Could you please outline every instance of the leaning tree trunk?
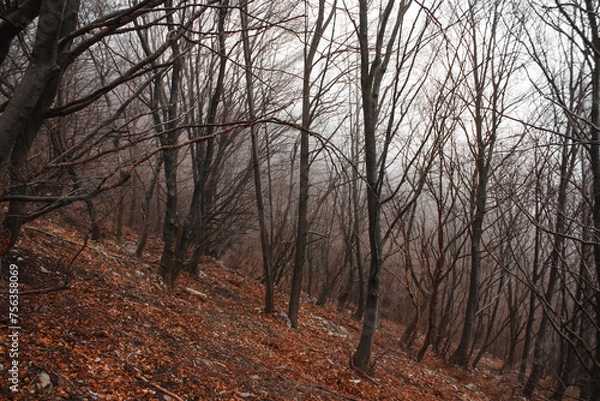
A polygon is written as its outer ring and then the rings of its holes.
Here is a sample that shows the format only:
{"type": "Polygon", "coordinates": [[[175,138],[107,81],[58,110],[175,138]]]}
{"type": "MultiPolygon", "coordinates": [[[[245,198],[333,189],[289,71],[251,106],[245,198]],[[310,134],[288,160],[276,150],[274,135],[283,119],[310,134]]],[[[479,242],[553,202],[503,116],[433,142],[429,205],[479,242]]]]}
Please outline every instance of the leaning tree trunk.
{"type": "Polygon", "coordinates": [[[20,3],[16,9],[6,16],[4,16],[0,22],[0,65],[2,64],[9,52],[11,44],[15,37],[25,29],[33,20],[39,16],[42,0],[25,0],[20,3]]]}
{"type": "MultiPolygon", "coordinates": [[[[6,165],[10,163],[9,170],[10,184],[15,195],[26,195],[26,165],[31,147],[45,119],[45,113],[52,104],[57,93],[62,75],[68,66],[68,53],[71,42],[61,43],[59,42],[77,27],[77,18],[79,7],[79,0],[47,0],[41,5],[40,14],[31,62],[26,71],[13,96],[7,104],[5,110],[0,117],[0,171],[4,171],[6,165]]],[[[9,205],[8,211],[2,223],[2,228],[10,234],[10,246],[13,246],[26,219],[26,203],[21,200],[12,200],[9,205]]]]}

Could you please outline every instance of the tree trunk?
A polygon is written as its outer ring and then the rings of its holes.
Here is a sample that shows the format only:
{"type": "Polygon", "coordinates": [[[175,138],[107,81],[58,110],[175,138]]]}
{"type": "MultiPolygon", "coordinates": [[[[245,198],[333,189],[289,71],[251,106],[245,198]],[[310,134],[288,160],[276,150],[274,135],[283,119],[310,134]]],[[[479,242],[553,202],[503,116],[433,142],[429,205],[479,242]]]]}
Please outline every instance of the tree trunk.
{"type": "Polygon", "coordinates": [[[162,166],[164,160],[162,155],[160,155],[152,172],[152,178],[146,191],[144,198],[144,202],[142,210],[144,221],[141,234],[140,235],[135,253],[136,258],[141,257],[146,245],[148,234],[150,230],[151,221],[150,216],[151,203],[162,166]]]}
{"type": "MultiPolygon", "coordinates": [[[[179,230],[177,170],[178,166],[178,149],[166,149],[162,152],[166,189],[165,216],[163,224],[163,250],[160,262],[159,273],[169,291],[174,290],[176,278],[183,267],[176,264],[176,252],[179,230]]],[[[182,68],[179,45],[177,41],[172,41],[170,45],[173,62],[168,99],[161,76],[155,77],[152,101],[152,114],[155,127],[158,133],[161,146],[170,147],[177,143],[180,132],[178,128],[178,99],[181,88],[182,68]]],[[[151,54],[146,38],[139,28],[138,33],[144,51],[147,55],[151,54]]],[[[167,24],[171,31],[176,31],[171,14],[167,14],[167,24]]],[[[172,0],[167,1],[167,7],[172,7],[172,0]]]]}
{"type": "Polygon", "coordinates": [[[345,258],[345,262],[348,267],[348,274],[346,284],[343,289],[339,295],[337,300],[338,304],[337,308],[338,312],[342,312],[345,308],[351,293],[352,293],[355,281],[356,275],[356,267],[354,261],[353,251],[354,247],[354,235],[352,232],[348,233],[344,229],[345,258]]]}
{"type": "Polygon", "coordinates": [[[377,100],[373,88],[374,72],[370,72],[368,36],[368,9],[366,0],[360,0],[360,11],[359,37],[361,56],[361,75],[362,103],[364,123],[364,145],[367,188],[367,206],[369,229],[369,242],[371,250],[369,276],[368,275],[364,320],[363,326],[359,343],[353,357],[353,365],[360,370],[367,370],[370,359],[377,324],[379,303],[381,270],[383,265],[382,250],[382,236],[380,222],[380,198],[378,170],[377,143],[375,133],[377,100]]]}
{"type": "Polygon", "coordinates": [[[123,189],[121,189],[118,199],[116,214],[116,240],[118,244],[122,243],[123,235],[123,229],[125,218],[125,194],[123,189]]]}
{"type": "Polygon", "coordinates": [[[417,354],[417,360],[421,362],[432,342],[437,323],[437,310],[439,291],[442,270],[445,262],[443,254],[438,258],[436,273],[432,281],[432,287],[429,304],[428,322],[425,337],[422,345],[417,354]]]}
{"type": "MultiPolygon", "coordinates": [[[[360,56],[360,86],[362,93],[362,103],[364,138],[364,153],[366,181],[369,241],[370,247],[370,264],[366,296],[364,320],[360,340],[352,360],[355,367],[360,370],[367,370],[369,363],[378,319],[381,276],[383,261],[382,251],[383,243],[380,218],[381,210],[381,187],[384,180],[386,151],[384,150],[380,161],[378,155],[376,129],[378,118],[379,93],[386,69],[392,53],[391,49],[398,39],[398,34],[403,17],[410,6],[411,2],[403,2],[398,5],[396,20],[391,31],[387,32],[388,24],[396,3],[392,0],[388,1],[384,8],[380,10],[380,18],[377,30],[377,38],[374,49],[375,55],[371,63],[370,58],[371,48],[369,44],[369,13],[367,0],[359,0],[359,13],[358,36],[360,56]]],[[[386,136],[385,150],[388,146],[391,136],[386,136]]]]}
{"type": "Polygon", "coordinates": [[[509,333],[509,342],[507,355],[501,371],[503,373],[512,371],[515,367],[517,355],[516,351],[519,340],[519,310],[517,289],[513,287],[513,281],[509,279],[508,288],[509,298],[507,302],[509,325],[508,323],[509,333]]]}
{"type": "MultiPolygon", "coordinates": [[[[356,274],[358,278],[358,299],[356,302],[356,309],[352,317],[360,322],[363,318],[365,305],[365,286],[364,263],[361,240],[360,236],[362,228],[361,219],[361,209],[359,181],[360,179],[359,167],[360,161],[359,120],[360,108],[358,92],[354,97],[355,101],[355,112],[351,115],[350,132],[351,173],[350,196],[352,212],[352,222],[350,246],[349,252],[353,253],[355,264],[356,274]]],[[[349,289],[351,290],[354,283],[354,277],[351,284],[349,281],[349,289]]],[[[348,97],[352,98],[352,91],[348,97]]]]}
{"type": "Polygon", "coordinates": [[[353,318],[359,321],[363,319],[365,308],[365,283],[364,262],[360,235],[362,228],[360,211],[361,207],[360,202],[360,195],[358,185],[359,176],[358,167],[358,139],[352,145],[352,155],[354,165],[352,169],[352,182],[351,186],[352,196],[353,218],[353,237],[354,251],[358,280],[358,299],[355,313],[353,314],[353,318]]]}
{"type": "MultiPolygon", "coordinates": [[[[168,150],[163,152],[165,180],[166,186],[165,220],[164,219],[162,238],[163,236],[163,250],[160,262],[159,273],[168,289],[173,290],[176,278],[175,269],[175,260],[179,226],[179,221],[177,210],[178,199],[177,170],[177,150],[168,150]]],[[[167,134],[161,134],[161,144],[166,145],[172,145],[177,140],[174,138],[168,138],[167,134]]]]}
{"type": "MultiPolygon", "coordinates": [[[[79,8],[79,0],[49,0],[42,3],[32,56],[32,60],[14,94],[0,117],[0,171],[4,170],[6,164],[10,162],[9,173],[14,194],[26,194],[26,164],[31,147],[45,118],[45,113],[51,105],[57,93],[61,78],[68,66],[67,54],[71,44],[70,40],[59,48],[59,40],[77,28],[77,16],[79,8]]],[[[10,201],[9,207],[2,224],[3,229],[10,232],[10,246],[12,247],[16,241],[26,217],[26,203],[19,200],[10,201]]]]}
{"type": "Polygon", "coordinates": [[[308,52],[305,50],[302,99],[302,119],[300,145],[300,159],[299,192],[298,213],[296,246],[288,314],[293,328],[298,328],[298,316],[302,283],[303,268],[305,261],[308,224],[309,174],[309,133],[311,122],[311,75],[313,68],[315,55],[324,30],[328,23],[324,23],[325,1],[319,0],[318,15],[315,28],[308,52]]]}
{"type": "MultiPolygon", "coordinates": [[[[262,192],[262,187],[260,166],[259,149],[256,127],[253,123],[250,128],[251,130],[251,144],[252,166],[254,175],[255,193],[263,262],[263,276],[265,284],[265,313],[273,313],[275,310],[274,295],[274,282],[271,264],[271,253],[265,217],[265,211],[262,192]]],[[[245,65],[245,72],[247,92],[247,101],[249,118],[252,122],[255,118],[254,94],[253,83],[251,51],[248,35],[247,4],[245,0],[240,8],[240,15],[242,27],[242,35],[245,65]]]]}
{"type": "MultiPolygon", "coordinates": [[[[593,4],[592,0],[585,0],[586,12],[589,20],[593,46],[591,50],[593,55],[591,120],[590,129],[591,139],[589,148],[593,179],[593,216],[594,229],[592,233],[593,244],[594,262],[596,273],[596,280],[600,280],[600,128],[600,84],[600,36],[598,22],[597,5],[593,4]]],[[[600,400],[600,291],[595,291],[595,303],[594,307],[595,317],[595,345],[594,360],[591,371],[591,394],[589,398],[590,401],[596,401],[600,400]]]]}
{"type": "MultiPolygon", "coordinates": [[[[194,185],[194,189],[187,216],[182,227],[177,249],[176,264],[184,267],[193,231],[196,227],[200,231],[196,234],[197,242],[202,242],[205,238],[208,211],[211,207],[210,202],[211,197],[207,195],[207,186],[213,162],[215,143],[215,138],[211,137],[215,130],[218,107],[220,103],[223,91],[227,60],[228,60],[225,47],[226,40],[225,23],[228,11],[228,0],[221,1],[218,17],[218,41],[219,67],[215,88],[210,100],[204,135],[208,137],[204,144],[205,152],[197,151],[197,158],[196,165],[198,169],[198,178],[194,185]]],[[[194,253],[202,251],[201,244],[197,243],[194,253]]]]}
{"type": "Polygon", "coordinates": [[[451,362],[460,366],[467,366],[469,362],[470,350],[473,343],[475,322],[479,301],[479,278],[482,255],[481,249],[481,245],[483,230],[483,223],[486,212],[486,207],[488,176],[488,165],[484,155],[485,149],[480,149],[477,162],[477,169],[478,181],[476,189],[475,202],[475,213],[471,225],[471,263],[467,303],[463,328],[459,345],[450,359],[451,362]]]}
{"type": "MultiPolygon", "coordinates": [[[[540,257],[541,237],[542,231],[540,225],[535,225],[534,249],[534,253],[532,265],[532,287],[529,292],[529,305],[525,328],[525,335],[523,345],[523,349],[519,368],[518,379],[518,383],[524,383],[527,368],[527,364],[531,350],[531,345],[533,341],[533,327],[535,320],[537,296],[536,298],[535,288],[541,276],[539,273],[540,267],[540,257]]],[[[540,221],[542,215],[540,206],[541,198],[541,192],[540,173],[536,174],[535,195],[536,202],[535,207],[535,221],[540,221]]],[[[537,150],[536,152],[536,162],[537,160],[537,150]]]]}
{"type": "Polygon", "coordinates": [[[561,163],[559,174],[560,179],[557,202],[556,220],[554,230],[555,234],[553,248],[549,258],[549,264],[550,274],[546,291],[542,303],[544,310],[535,341],[533,353],[533,364],[528,378],[524,386],[523,393],[523,397],[530,398],[533,396],[535,388],[544,371],[545,363],[547,357],[546,351],[550,325],[550,310],[555,294],[555,290],[559,277],[560,268],[559,264],[564,258],[564,250],[565,234],[567,227],[566,217],[567,195],[567,191],[569,183],[573,170],[573,166],[577,152],[568,139],[564,140],[561,163]]]}
{"type": "Polygon", "coordinates": [[[10,49],[11,44],[15,37],[21,32],[39,15],[42,2],[42,0],[25,0],[18,5],[16,9],[6,16],[0,22],[0,66],[3,63],[10,49]]]}

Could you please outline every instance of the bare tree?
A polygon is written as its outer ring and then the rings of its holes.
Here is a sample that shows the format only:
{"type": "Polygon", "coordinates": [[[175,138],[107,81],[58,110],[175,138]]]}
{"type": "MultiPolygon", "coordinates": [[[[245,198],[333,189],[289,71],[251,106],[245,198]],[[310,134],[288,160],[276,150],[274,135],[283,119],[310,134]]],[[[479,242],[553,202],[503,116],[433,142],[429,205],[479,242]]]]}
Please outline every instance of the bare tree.
{"type": "MultiPolygon", "coordinates": [[[[86,186],[75,186],[67,193],[40,196],[33,190],[36,180],[25,176],[28,156],[44,123],[52,118],[73,115],[83,111],[103,97],[125,95],[124,84],[137,79],[140,85],[112,111],[100,106],[96,117],[102,122],[85,133],[79,133],[75,143],[64,149],[63,153],[51,160],[46,160],[47,168],[41,173],[47,177],[52,177],[52,171],[72,166],[77,166],[114,155],[138,143],[132,134],[129,144],[110,149],[103,147],[117,130],[105,127],[125,116],[127,109],[133,105],[153,80],[142,78],[146,72],[166,67],[155,63],[178,40],[187,32],[192,23],[207,7],[191,14],[189,19],[175,29],[150,54],[137,58],[140,54],[133,55],[136,49],[129,49],[132,60],[126,68],[118,73],[94,80],[92,76],[93,68],[83,71],[79,76],[91,83],[75,97],[61,103],[54,102],[58,88],[66,72],[78,60],[83,67],[86,54],[92,61],[95,57],[91,51],[109,47],[118,43],[117,39],[130,35],[132,29],[119,29],[149,14],[165,0],[147,0],[119,9],[104,7],[97,12],[87,12],[80,24],[78,20],[79,2],[69,1],[42,1],[36,31],[36,42],[32,51],[34,55],[14,92],[2,91],[7,101],[0,111],[2,121],[0,155],[3,173],[8,169],[11,183],[5,187],[1,200],[9,203],[9,210],[3,220],[4,236],[10,236],[12,244],[16,239],[23,223],[75,202],[85,202],[128,181],[133,171],[121,165],[105,170],[88,181],[86,186]],[[100,153],[92,156],[92,150],[101,149],[100,153]]],[[[158,24],[167,16],[154,14],[150,26],[158,24]]],[[[121,135],[136,118],[132,118],[121,126],[121,135]]],[[[123,62],[111,71],[120,70],[128,62],[123,62]]],[[[90,177],[80,177],[81,182],[90,177]]],[[[138,116],[137,121],[142,120],[144,116],[138,116]]]]}
{"type": "MultiPolygon", "coordinates": [[[[0,116],[0,167],[2,172],[6,171],[7,163],[10,163],[9,172],[11,185],[17,195],[26,195],[27,178],[25,174],[25,167],[32,144],[45,118],[45,114],[51,106],[59,87],[61,78],[69,64],[69,53],[72,42],[70,35],[77,27],[77,17],[80,1],[64,0],[62,1],[44,1],[41,5],[36,37],[32,55],[33,62],[29,65],[21,82],[0,116]]],[[[8,211],[1,225],[10,237],[11,246],[17,240],[26,215],[26,201],[15,199],[10,202],[8,211]]]]}
{"type": "Polygon", "coordinates": [[[590,0],[577,4],[555,0],[551,4],[536,3],[529,10],[535,13],[541,22],[539,29],[545,37],[529,30],[526,38],[529,54],[541,73],[542,79],[535,82],[537,91],[551,101],[549,109],[554,110],[554,117],[545,128],[559,136],[563,157],[569,160],[567,170],[560,168],[566,177],[560,176],[558,196],[578,196],[588,206],[572,212],[570,201],[560,202],[557,197],[554,227],[544,228],[555,238],[548,261],[549,275],[545,290],[537,285],[531,289],[544,311],[533,351],[533,365],[524,389],[524,396],[532,397],[536,388],[548,365],[554,363],[559,382],[553,398],[563,397],[561,389],[576,368],[580,368],[586,378],[579,383],[581,399],[600,400],[600,309],[598,305],[598,292],[581,297],[590,288],[597,287],[600,270],[600,242],[597,234],[600,227],[600,133],[597,128],[600,121],[600,36],[598,30],[598,2],[590,0]],[[565,360],[550,358],[544,353],[544,343],[552,336],[569,345],[571,355],[577,356],[578,365],[571,364],[569,373],[564,368],[565,360]],[[578,263],[566,264],[568,252],[578,248],[578,263]],[[578,162],[581,166],[583,182],[579,183],[573,170],[578,162]],[[542,49],[548,37],[558,45],[551,49],[542,49]],[[578,195],[566,192],[569,188],[578,188],[578,195]],[[576,149],[583,146],[585,156],[579,160],[581,153],[576,149]],[[556,60],[568,68],[556,68],[556,60]],[[573,270],[569,265],[580,267],[573,270]],[[566,304],[577,305],[571,308],[566,304]]]}
{"type": "Polygon", "coordinates": [[[0,23],[0,65],[3,63],[9,52],[11,44],[15,37],[25,29],[28,25],[32,23],[35,18],[39,16],[42,0],[28,0],[20,3],[10,4],[11,9],[5,10],[6,15],[0,23]]]}
{"type": "Polygon", "coordinates": [[[179,236],[176,254],[176,265],[185,266],[188,250],[193,232],[196,231],[197,242],[195,251],[189,266],[193,272],[196,268],[200,255],[206,253],[200,248],[207,248],[204,243],[209,219],[208,215],[214,199],[212,191],[216,184],[209,186],[211,174],[214,167],[214,161],[217,145],[217,138],[213,137],[216,127],[218,109],[222,100],[228,56],[226,46],[225,22],[229,11],[229,5],[227,0],[220,2],[218,11],[215,16],[216,20],[217,48],[212,50],[218,59],[216,77],[213,89],[208,101],[208,111],[204,124],[205,128],[199,131],[201,136],[206,136],[207,140],[194,145],[194,188],[187,216],[184,222],[179,236]]]}
{"type": "Polygon", "coordinates": [[[464,12],[458,12],[465,26],[459,35],[463,35],[467,58],[462,66],[458,80],[468,84],[465,93],[469,116],[462,125],[474,161],[473,184],[471,196],[470,225],[470,266],[467,302],[463,327],[459,344],[450,359],[453,363],[465,366],[469,364],[470,351],[473,344],[476,315],[479,307],[481,263],[483,255],[482,244],[484,221],[487,211],[488,186],[496,144],[509,100],[507,96],[508,85],[517,66],[517,53],[514,48],[516,41],[502,32],[520,27],[508,19],[509,26],[503,26],[503,15],[510,12],[510,3],[504,2],[472,1],[464,12]]]}
{"type": "MultiPolygon", "coordinates": [[[[556,286],[558,285],[561,261],[566,259],[565,252],[565,235],[568,228],[566,219],[567,213],[566,209],[568,200],[568,188],[574,169],[574,165],[578,151],[576,147],[572,146],[571,140],[567,137],[563,139],[562,154],[559,172],[560,182],[558,188],[556,205],[557,205],[555,224],[553,231],[555,233],[552,247],[552,251],[547,261],[550,274],[547,282],[547,286],[543,300],[543,305],[549,306],[553,304],[553,299],[557,295],[556,286]]],[[[546,353],[550,322],[548,313],[544,313],[537,332],[533,353],[533,358],[534,362],[524,389],[524,396],[531,397],[544,368],[545,361],[544,354],[546,353]]]]}
{"type": "MultiPolygon", "coordinates": [[[[356,368],[363,370],[368,368],[378,318],[383,260],[383,247],[393,228],[402,218],[419,196],[428,168],[420,169],[415,179],[415,184],[406,199],[403,207],[395,211],[384,237],[382,233],[382,206],[391,201],[409,181],[409,177],[413,177],[412,166],[422,154],[432,155],[426,146],[429,142],[427,134],[416,147],[416,151],[408,157],[400,178],[389,186],[389,194],[384,199],[382,190],[387,181],[386,176],[389,160],[394,158],[390,153],[390,147],[399,131],[406,128],[402,124],[423,83],[423,78],[412,81],[416,58],[428,43],[424,36],[428,29],[428,20],[421,24],[421,18],[425,13],[422,8],[417,9],[417,14],[408,19],[407,14],[412,2],[408,1],[397,2],[390,0],[381,8],[375,34],[375,44],[371,44],[371,13],[367,1],[359,1],[359,20],[354,25],[359,44],[360,61],[359,65],[363,123],[365,178],[366,183],[370,261],[365,304],[365,313],[361,337],[352,361],[356,368]],[[386,73],[391,65],[395,66],[388,82],[386,73]],[[381,128],[381,139],[378,134],[381,128]]],[[[429,63],[425,63],[425,73],[421,72],[421,77],[426,76],[429,63]]],[[[409,144],[414,137],[407,135],[406,140],[409,144]]],[[[423,157],[429,161],[426,165],[431,167],[431,158],[423,157]]]]}
{"type": "Polygon", "coordinates": [[[300,148],[300,159],[299,192],[297,234],[295,256],[288,315],[294,328],[298,328],[298,315],[302,285],[302,275],[305,259],[308,228],[309,172],[309,131],[314,114],[313,110],[318,106],[318,97],[316,102],[311,99],[312,82],[311,77],[315,62],[315,58],[324,32],[334,16],[336,6],[336,2],[331,6],[331,10],[326,19],[325,12],[326,4],[324,0],[319,0],[318,11],[312,38],[308,39],[308,31],[306,37],[302,95],[302,114],[300,148]]]}
{"type": "MultiPolygon", "coordinates": [[[[261,175],[258,136],[256,128],[254,125],[250,127],[251,131],[251,148],[252,166],[254,177],[254,184],[257,210],[262,253],[263,269],[263,275],[265,282],[265,312],[270,313],[274,312],[275,308],[274,299],[274,283],[273,270],[271,264],[271,252],[266,224],[261,175]]],[[[255,118],[254,88],[253,84],[252,59],[249,39],[248,36],[248,13],[247,4],[245,1],[240,8],[246,75],[247,97],[248,113],[251,120],[255,118]]]]}

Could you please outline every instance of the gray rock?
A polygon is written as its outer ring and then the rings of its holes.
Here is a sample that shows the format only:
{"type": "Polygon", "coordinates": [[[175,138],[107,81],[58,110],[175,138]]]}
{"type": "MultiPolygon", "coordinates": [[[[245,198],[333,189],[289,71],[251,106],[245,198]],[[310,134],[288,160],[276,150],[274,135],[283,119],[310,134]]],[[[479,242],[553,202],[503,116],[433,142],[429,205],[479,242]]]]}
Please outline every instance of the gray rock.
{"type": "Polygon", "coordinates": [[[53,384],[51,378],[48,373],[42,371],[42,372],[38,373],[38,374],[36,378],[35,385],[38,391],[38,392],[42,393],[49,394],[52,392],[53,388],[53,384]]]}

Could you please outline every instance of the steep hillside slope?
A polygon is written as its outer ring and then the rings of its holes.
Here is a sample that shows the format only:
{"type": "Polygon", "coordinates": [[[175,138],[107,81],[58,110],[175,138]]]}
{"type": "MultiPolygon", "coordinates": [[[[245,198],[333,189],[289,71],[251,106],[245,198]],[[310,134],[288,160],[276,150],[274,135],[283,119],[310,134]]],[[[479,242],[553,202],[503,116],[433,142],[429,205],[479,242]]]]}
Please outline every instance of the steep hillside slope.
{"type": "MultiPolygon", "coordinates": [[[[9,256],[19,269],[19,290],[18,393],[12,394],[8,387],[11,367],[8,310],[8,285],[2,282],[2,337],[0,353],[2,384],[1,399],[33,400],[428,400],[510,400],[512,387],[510,382],[490,372],[461,373],[432,358],[418,364],[403,352],[398,342],[402,328],[388,321],[382,322],[375,348],[376,367],[369,377],[349,368],[349,359],[359,334],[360,324],[344,314],[311,305],[304,300],[299,331],[289,328],[284,313],[269,315],[262,313],[263,288],[259,282],[241,275],[235,268],[210,261],[203,264],[197,277],[182,275],[175,293],[167,293],[155,275],[159,248],[155,244],[140,262],[111,241],[90,242],[84,247],[81,233],[59,228],[48,221],[27,226],[22,243],[9,256]],[[74,263],[69,265],[73,257],[81,251],[74,263]]],[[[285,294],[278,294],[277,302],[282,308],[286,301],[285,294]]]]}

